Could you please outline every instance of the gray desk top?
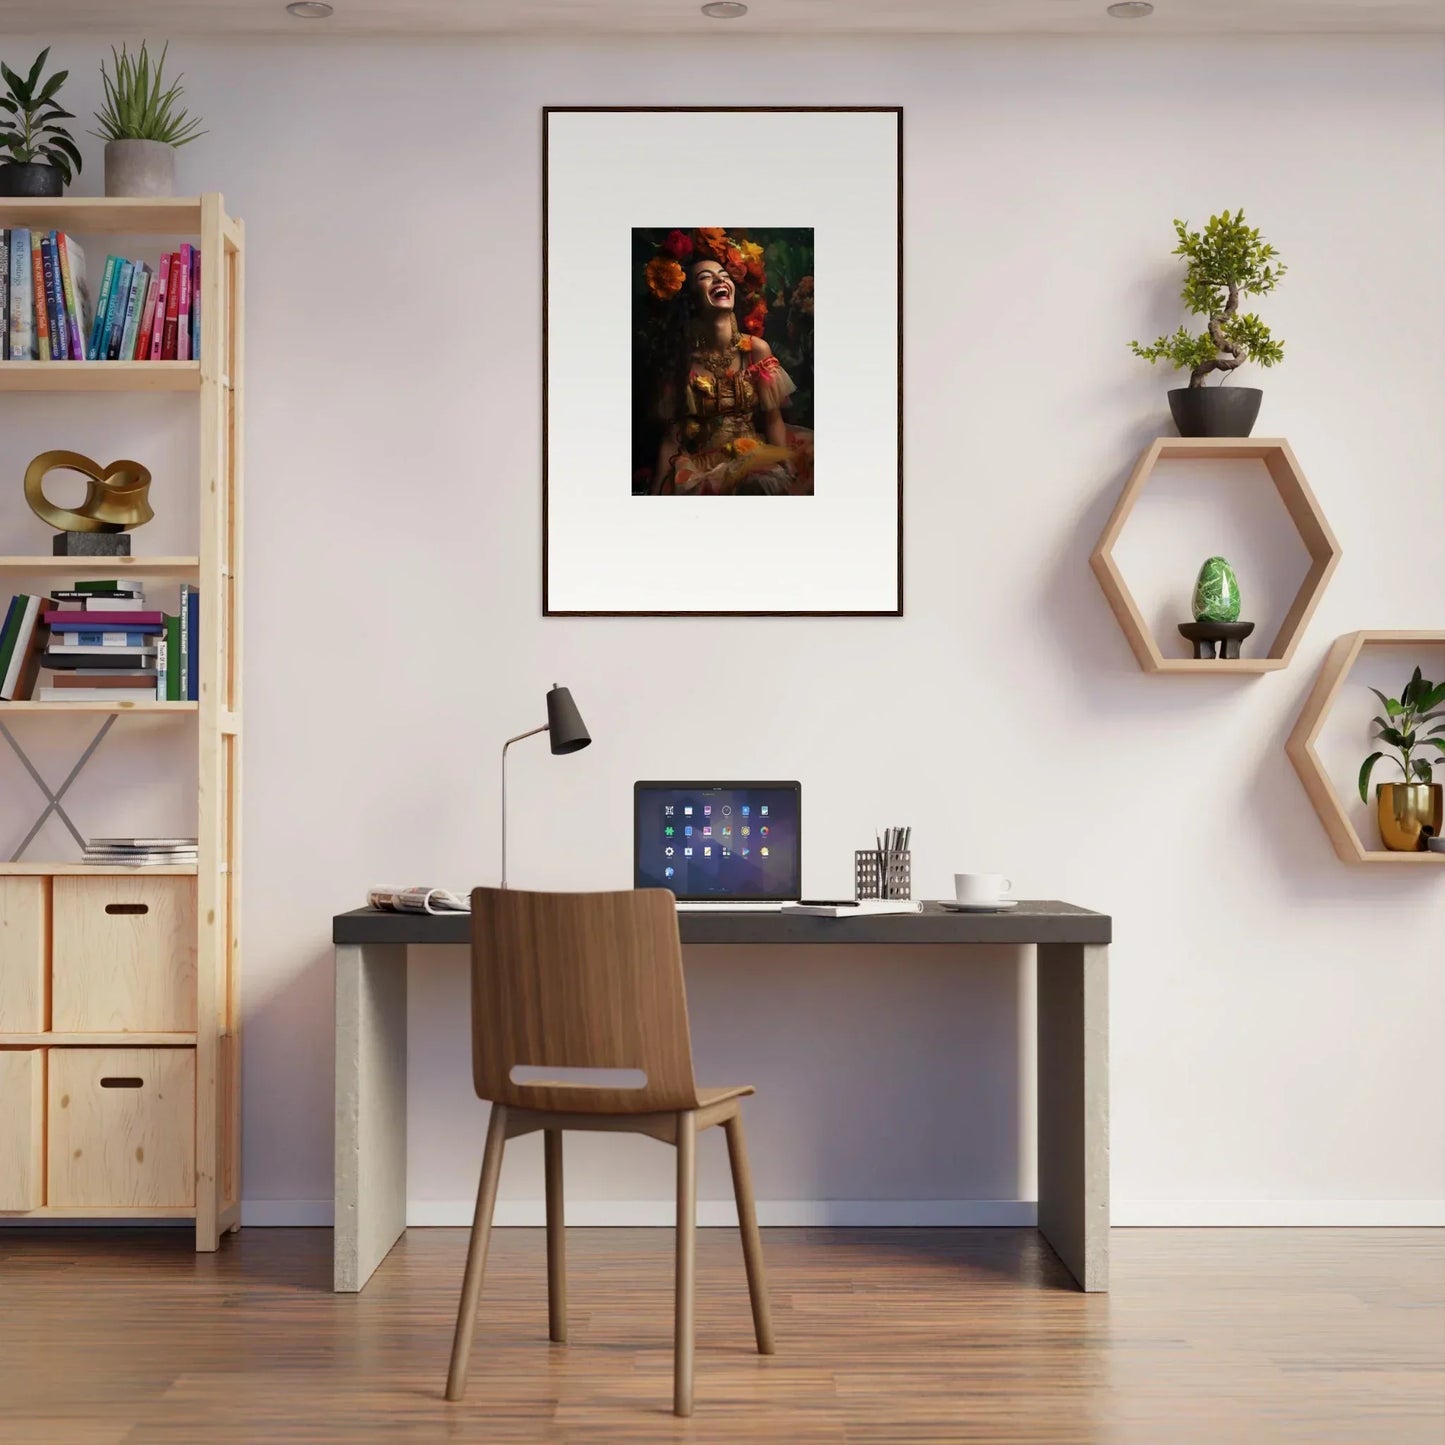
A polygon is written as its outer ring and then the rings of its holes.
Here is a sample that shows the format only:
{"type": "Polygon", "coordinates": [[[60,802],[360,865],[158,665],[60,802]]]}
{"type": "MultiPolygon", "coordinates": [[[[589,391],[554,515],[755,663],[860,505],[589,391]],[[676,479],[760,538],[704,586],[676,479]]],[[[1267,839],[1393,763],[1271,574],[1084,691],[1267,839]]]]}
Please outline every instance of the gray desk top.
{"type": "MultiPolygon", "coordinates": [[[[1113,922],[1109,916],[1056,900],[1024,900],[1013,910],[989,914],[960,914],[926,903],[921,913],[831,919],[757,910],[680,911],[678,917],[683,944],[984,944],[1023,945],[1043,943],[1109,944],[1113,922]]],[[[332,941],[337,944],[468,944],[470,937],[469,915],[423,915],[391,913],[362,908],[334,916],[332,941]]]]}

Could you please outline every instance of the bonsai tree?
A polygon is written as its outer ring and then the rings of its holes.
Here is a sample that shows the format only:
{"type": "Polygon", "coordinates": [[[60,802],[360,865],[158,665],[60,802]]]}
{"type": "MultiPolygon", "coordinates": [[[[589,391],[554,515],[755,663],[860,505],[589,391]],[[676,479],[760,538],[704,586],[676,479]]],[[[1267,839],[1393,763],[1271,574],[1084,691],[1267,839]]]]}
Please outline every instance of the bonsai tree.
{"type": "Polygon", "coordinates": [[[94,115],[101,129],[90,133],[105,141],[144,140],[180,147],[199,137],[201,120],[191,118],[185,110],[176,108],[183,93],[179,77],[164,89],[163,72],[168,44],[153,63],[144,40],[133,58],[123,44],[118,54],[112,46],[113,74],[102,63],[101,72],[105,98],[102,109],[94,115]]]}
{"type": "Polygon", "coordinates": [[[1152,363],[1163,359],[1190,372],[1190,388],[1202,387],[1208,374],[1217,370],[1226,376],[1249,360],[1268,368],[1283,359],[1283,343],[1274,340],[1267,326],[1253,312],[1240,313],[1241,298],[1269,293],[1287,269],[1275,261],[1278,252],[1246,224],[1242,208],[1232,216],[1227,212],[1211,217],[1203,232],[1189,230],[1187,222],[1174,220],[1178,243],[1172,254],[1184,256],[1188,266],[1180,296],[1191,314],[1208,317],[1205,332],[1194,334],[1185,326],[1146,347],[1136,340],[1130,344],[1134,353],[1152,363]]]}
{"type": "MultiPolygon", "coordinates": [[[[1404,783],[1432,783],[1434,760],[1413,756],[1415,749],[1433,747],[1445,755],[1445,695],[1445,682],[1437,685],[1423,678],[1418,666],[1398,699],[1390,699],[1377,689],[1371,689],[1384,705],[1385,715],[1373,718],[1378,730],[1374,737],[1399,753],[1395,760],[1402,770],[1404,783]],[[1421,730],[1430,722],[1436,723],[1423,737],[1421,730]]],[[[1359,774],[1359,788],[1362,801],[1369,802],[1368,788],[1373,768],[1386,753],[1378,750],[1365,759],[1359,774]]]]}
{"type": "Polygon", "coordinates": [[[27,76],[23,78],[0,62],[0,70],[6,89],[0,96],[0,158],[15,164],[39,164],[52,166],[67,185],[82,168],[82,158],[68,130],[55,122],[74,118],[73,114],[62,108],[55,97],[68,77],[68,70],[57,71],[41,84],[41,74],[49,54],[48,46],[35,60],[27,76]]]}

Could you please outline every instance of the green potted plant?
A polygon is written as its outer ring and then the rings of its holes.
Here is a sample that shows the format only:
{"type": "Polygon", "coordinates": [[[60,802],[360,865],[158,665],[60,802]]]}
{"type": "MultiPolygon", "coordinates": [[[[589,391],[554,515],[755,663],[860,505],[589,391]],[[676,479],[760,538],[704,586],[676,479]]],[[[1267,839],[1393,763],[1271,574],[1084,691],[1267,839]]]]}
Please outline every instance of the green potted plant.
{"type": "Polygon", "coordinates": [[[68,130],[57,122],[74,118],[55,98],[68,76],[67,69],[55,72],[42,82],[41,75],[50,50],[47,46],[36,59],[24,78],[0,62],[4,91],[0,96],[0,195],[14,197],[58,197],[82,167],[82,158],[68,130]]]}
{"type": "MultiPolygon", "coordinates": [[[[1433,760],[1415,755],[1418,750],[1432,747],[1445,755],[1445,682],[1437,685],[1424,678],[1418,666],[1398,699],[1391,699],[1377,689],[1371,689],[1384,705],[1385,715],[1374,717],[1376,739],[1384,742],[1398,755],[1395,760],[1404,774],[1401,782],[1379,784],[1376,790],[1378,823],[1384,847],[1392,851],[1425,851],[1429,838],[1441,836],[1445,816],[1445,787],[1433,781],[1433,760]]],[[[1360,798],[1368,804],[1370,779],[1375,765],[1386,753],[1378,750],[1366,758],[1359,773],[1360,798]]]]}
{"type": "Polygon", "coordinates": [[[1146,346],[1136,340],[1130,344],[1133,353],[1153,363],[1162,360],[1190,373],[1189,387],[1169,390],[1168,397],[1172,415],[1181,436],[1249,436],[1263,398],[1260,389],[1204,385],[1209,374],[1219,372],[1223,381],[1248,360],[1269,368],[1283,359],[1283,347],[1256,314],[1239,310],[1243,298],[1270,293],[1287,269],[1276,261],[1277,251],[1247,225],[1242,211],[1212,216],[1203,232],[1191,231],[1185,221],[1174,220],[1178,243],[1172,254],[1186,258],[1186,273],[1180,296],[1191,314],[1208,317],[1205,330],[1197,335],[1184,326],[1146,346]]]}
{"type": "Polygon", "coordinates": [[[123,45],[118,53],[112,46],[113,73],[102,63],[101,72],[105,100],[95,117],[101,128],[92,134],[105,141],[105,194],[110,197],[168,197],[175,193],[175,150],[205,133],[199,129],[201,122],[177,107],[183,93],[179,76],[167,87],[162,76],[168,45],[153,64],[144,41],[134,57],[123,45]]]}

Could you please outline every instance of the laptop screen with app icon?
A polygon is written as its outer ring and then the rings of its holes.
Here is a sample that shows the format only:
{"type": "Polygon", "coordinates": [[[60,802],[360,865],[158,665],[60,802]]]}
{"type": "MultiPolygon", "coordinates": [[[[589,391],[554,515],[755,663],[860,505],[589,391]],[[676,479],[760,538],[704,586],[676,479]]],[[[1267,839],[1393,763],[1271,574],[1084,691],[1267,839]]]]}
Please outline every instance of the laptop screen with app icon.
{"type": "Polygon", "coordinates": [[[634,789],[634,886],[670,889],[680,901],[794,901],[801,896],[801,787],[797,781],[700,783],[637,782],[634,789]]]}

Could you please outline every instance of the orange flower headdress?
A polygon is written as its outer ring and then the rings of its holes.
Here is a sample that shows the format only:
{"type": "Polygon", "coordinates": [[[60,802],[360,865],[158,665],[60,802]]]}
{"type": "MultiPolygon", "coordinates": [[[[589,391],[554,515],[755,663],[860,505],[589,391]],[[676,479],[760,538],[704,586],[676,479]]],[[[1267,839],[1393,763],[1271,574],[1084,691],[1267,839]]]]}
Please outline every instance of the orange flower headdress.
{"type": "Polygon", "coordinates": [[[762,335],[767,309],[763,296],[766,282],[763,246],[746,238],[746,233],[731,235],[722,227],[704,227],[691,230],[671,229],[658,244],[657,253],[644,267],[644,277],[650,294],[659,301],[671,302],[681,290],[686,279],[685,266],[691,260],[712,259],[722,264],[738,288],[737,312],[742,330],[753,337],[762,335]]]}

